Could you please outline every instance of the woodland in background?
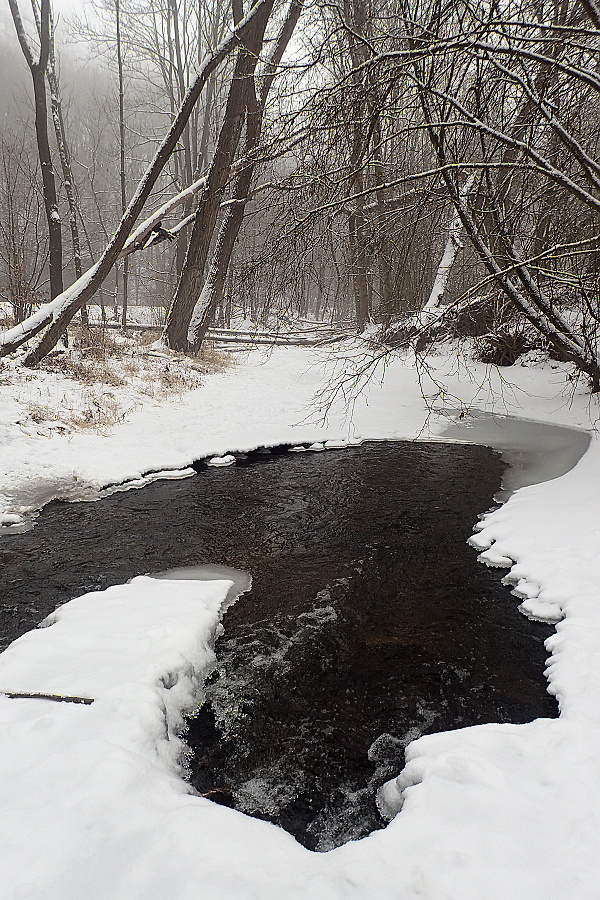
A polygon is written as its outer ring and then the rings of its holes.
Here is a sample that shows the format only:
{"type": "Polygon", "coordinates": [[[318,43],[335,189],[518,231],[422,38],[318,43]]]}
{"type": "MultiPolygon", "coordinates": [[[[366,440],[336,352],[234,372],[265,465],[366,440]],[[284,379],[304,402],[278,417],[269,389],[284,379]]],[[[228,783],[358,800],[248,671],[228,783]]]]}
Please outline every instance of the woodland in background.
{"type": "Polygon", "coordinates": [[[165,308],[165,344],[186,354],[199,351],[210,323],[229,324],[233,313],[259,322],[282,316],[353,324],[359,332],[374,323],[384,347],[417,346],[445,336],[475,335],[482,360],[510,363],[527,348],[540,347],[574,364],[600,390],[598,343],[600,245],[599,76],[600,8],[594,0],[491,2],[484,0],[377,0],[260,0],[243,9],[241,0],[88,0],[79,20],[57,20],[49,0],[11,1],[0,14],[0,71],[4,84],[0,146],[0,295],[13,317],[0,341],[0,355],[19,351],[31,366],[52,350],[75,316],[86,323],[86,305],[98,303],[125,325],[132,303],[165,308]]]}

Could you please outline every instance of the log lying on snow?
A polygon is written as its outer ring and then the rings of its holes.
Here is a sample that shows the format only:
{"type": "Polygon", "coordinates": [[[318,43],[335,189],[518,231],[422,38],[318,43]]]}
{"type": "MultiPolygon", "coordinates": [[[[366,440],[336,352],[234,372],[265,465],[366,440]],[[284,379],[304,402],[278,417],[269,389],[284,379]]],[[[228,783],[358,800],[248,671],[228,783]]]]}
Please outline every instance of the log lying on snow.
{"type": "MultiPolygon", "coordinates": [[[[224,329],[210,329],[207,333],[207,339],[216,342],[223,342],[277,345],[314,346],[345,340],[354,329],[327,332],[323,329],[285,333],[249,332],[241,332],[224,329]]],[[[140,331],[162,331],[164,326],[145,323],[129,323],[125,326],[125,330],[140,331]]],[[[90,327],[123,330],[123,326],[118,322],[99,323],[90,323],[90,327]]]]}
{"type": "Polygon", "coordinates": [[[3,695],[13,699],[40,699],[58,702],[65,702],[89,705],[93,703],[95,699],[75,696],[60,695],[44,693],[30,692],[4,691],[0,690],[0,696],[3,695]]]}

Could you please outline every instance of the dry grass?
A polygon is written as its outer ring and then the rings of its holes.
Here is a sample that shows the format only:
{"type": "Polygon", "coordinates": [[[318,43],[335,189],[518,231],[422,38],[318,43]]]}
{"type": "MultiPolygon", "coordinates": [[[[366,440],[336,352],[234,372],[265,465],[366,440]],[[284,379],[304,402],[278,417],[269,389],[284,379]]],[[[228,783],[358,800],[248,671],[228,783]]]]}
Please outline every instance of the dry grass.
{"type": "Polygon", "coordinates": [[[37,425],[49,420],[58,420],[68,429],[105,431],[125,420],[133,410],[151,399],[156,402],[179,396],[200,386],[202,375],[221,371],[233,364],[229,355],[210,348],[204,350],[193,359],[164,351],[151,351],[148,345],[156,341],[157,333],[153,331],[132,331],[125,334],[117,330],[71,328],[69,348],[46,358],[39,366],[39,370],[66,378],[73,382],[73,387],[66,390],[59,408],[51,408],[40,403],[30,403],[28,408],[29,416],[37,425]]]}
{"type": "Polygon", "coordinates": [[[123,409],[122,405],[114,395],[108,392],[101,393],[89,392],[86,398],[88,402],[84,409],[73,413],[67,423],[79,430],[92,430],[105,432],[115,425],[125,421],[132,409],[123,409]]]}
{"type": "Polygon", "coordinates": [[[130,405],[126,409],[114,394],[100,390],[90,390],[84,392],[78,399],[78,404],[69,406],[65,397],[59,409],[39,403],[33,402],[28,403],[26,407],[29,418],[37,425],[44,426],[50,422],[54,423],[52,427],[65,432],[75,430],[92,430],[106,433],[111,427],[124,421],[138,404],[130,405]]]}
{"type": "Polygon", "coordinates": [[[7,385],[11,384],[11,371],[4,360],[0,360],[0,385],[7,385]]]}
{"type": "Polygon", "coordinates": [[[157,328],[155,329],[147,329],[145,330],[128,332],[129,339],[138,346],[143,348],[151,345],[156,342],[160,336],[162,329],[157,328]]]}
{"type": "Polygon", "coordinates": [[[165,399],[171,396],[178,396],[199,386],[201,382],[200,376],[195,372],[188,369],[181,369],[177,367],[177,363],[164,363],[153,369],[152,378],[145,378],[142,393],[154,399],[165,399]]]}
{"type": "Polygon", "coordinates": [[[82,358],[78,351],[77,355],[67,354],[48,357],[39,364],[39,368],[48,372],[53,372],[75,380],[87,385],[99,383],[116,387],[122,386],[127,383],[117,372],[115,368],[106,357],[94,358],[82,358]]]}
{"type": "Polygon", "coordinates": [[[72,347],[92,356],[96,358],[103,358],[112,353],[118,352],[121,346],[117,336],[119,332],[101,327],[85,328],[81,326],[77,326],[70,329],[69,334],[72,347]]]}
{"type": "Polygon", "coordinates": [[[57,417],[57,411],[47,406],[33,402],[30,402],[26,407],[29,418],[36,424],[41,424],[50,420],[55,420],[57,417]]]}
{"type": "Polygon", "coordinates": [[[195,357],[196,362],[202,367],[202,372],[211,373],[222,371],[236,364],[229,353],[217,350],[213,347],[206,347],[199,352],[195,357]]]}

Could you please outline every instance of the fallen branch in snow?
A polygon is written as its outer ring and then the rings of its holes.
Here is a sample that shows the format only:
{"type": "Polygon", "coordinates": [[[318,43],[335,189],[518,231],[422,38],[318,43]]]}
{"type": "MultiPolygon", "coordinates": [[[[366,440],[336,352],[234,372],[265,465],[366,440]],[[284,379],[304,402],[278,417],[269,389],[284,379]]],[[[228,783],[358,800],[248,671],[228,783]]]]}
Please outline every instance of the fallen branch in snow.
{"type": "Polygon", "coordinates": [[[94,699],[90,698],[42,693],[0,691],[0,694],[14,699],[41,699],[59,702],[65,702],[89,705],[93,703],[94,699]]]}

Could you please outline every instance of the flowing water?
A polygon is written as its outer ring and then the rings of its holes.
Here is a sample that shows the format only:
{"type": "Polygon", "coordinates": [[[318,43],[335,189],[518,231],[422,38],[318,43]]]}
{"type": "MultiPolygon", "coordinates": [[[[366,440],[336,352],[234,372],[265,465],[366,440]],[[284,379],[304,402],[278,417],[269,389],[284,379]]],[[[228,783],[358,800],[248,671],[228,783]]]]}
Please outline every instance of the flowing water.
{"type": "Polygon", "coordinates": [[[189,727],[190,779],[199,792],[281,825],[311,849],[326,850],[382,826],[373,798],[378,785],[401,770],[405,745],[419,734],[487,722],[523,722],[557,713],[543,675],[549,626],[527,620],[501,580],[502,573],[480,565],[466,542],[479,513],[487,509],[500,485],[503,466],[498,454],[479,446],[395,442],[322,453],[253,453],[233,467],[203,471],[189,479],[159,482],[93,503],[48,505],[34,530],[2,542],[2,646],[71,597],[127,580],[135,575],[209,563],[235,567],[251,574],[252,586],[224,616],[225,633],[217,645],[218,665],[207,685],[207,701],[189,727]]]}

